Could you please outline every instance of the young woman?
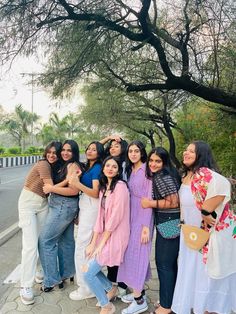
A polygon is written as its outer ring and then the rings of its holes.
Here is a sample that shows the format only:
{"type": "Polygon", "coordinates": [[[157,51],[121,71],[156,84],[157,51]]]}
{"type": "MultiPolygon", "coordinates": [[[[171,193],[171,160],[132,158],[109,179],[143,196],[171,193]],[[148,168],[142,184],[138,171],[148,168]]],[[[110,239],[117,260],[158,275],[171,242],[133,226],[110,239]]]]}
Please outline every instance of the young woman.
{"type": "MultiPolygon", "coordinates": [[[[122,167],[122,179],[126,181],[127,181],[126,169],[126,165],[125,161],[127,152],[128,143],[119,136],[117,135],[112,135],[108,137],[100,141],[100,142],[104,144],[108,141],[108,143],[105,149],[105,156],[109,156],[118,157],[121,163],[122,167]]],[[[117,297],[120,298],[124,295],[125,295],[127,290],[127,286],[125,283],[121,282],[117,283],[117,280],[118,266],[109,267],[108,265],[107,270],[108,270],[107,274],[107,278],[116,285],[118,285],[117,297]]]]}
{"type": "Polygon", "coordinates": [[[43,185],[47,183],[52,184],[51,174],[53,165],[55,166],[60,156],[61,148],[61,142],[52,142],[46,147],[43,155],[44,159],[37,162],[33,167],[27,177],[18,202],[19,214],[19,226],[22,230],[22,249],[21,272],[21,286],[20,293],[21,299],[24,304],[34,304],[34,297],[32,289],[35,276],[38,256],[38,238],[40,230],[44,224],[48,213],[48,204],[46,195],[43,190],[43,185]]]}
{"type": "Polygon", "coordinates": [[[152,149],[148,156],[146,171],[147,177],[152,178],[153,186],[153,200],[146,198],[141,199],[143,208],[154,207],[154,213],[156,229],[155,259],[160,285],[160,304],[157,304],[157,310],[152,314],[166,314],[171,313],[171,308],[174,290],[177,274],[177,262],[179,247],[179,238],[180,230],[179,226],[180,222],[180,213],[178,196],[178,192],[180,185],[180,176],[172,164],[170,158],[169,154],[163,147],[159,147],[152,149]]]}
{"type": "Polygon", "coordinates": [[[195,314],[211,313],[228,314],[232,311],[236,311],[236,300],[235,296],[236,286],[236,236],[235,232],[236,228],[236,218],[231,211],[229,207],[230,193],[230,184],[228,180],[217,172],[217,168],[213,158],[211,150],[207,143],[200,141],[195,141],[189,145],[183,155],[184,175],[179,194],[181,209],[181,215],[186,223],[192,225],[200,227],[203,219],[206,228],[210,233],[209,243],[203,248],[201,252],[188,248],[185,243],[181,231],[178,267],[178,272],[172,307],[173,311],[178,314],[189,314],[192,309],[195,314]]]}
{"type": "Polygon", "coordinates": [[[144,145],[139,141],[132,141],[128,147],[128,157],[126,169],[127,168],[128,182],[131,198],[131,209],[130,230],[131,228],[129,243],[124,257],[124,261],[119,267],[117,280],[125,283],[133,289],[133,294],[129,294],[122,297],[121,300],[127,303],[131,303],[128,307],[122,311],[122,314],[140,313],[145,312],[148,308],[144,294],[144,287],[145,281],[149,279],[151,274],[149,260],[151,251],[151,247],[153,227],[153,219],[152,208],[142,208],[141,201],[143,197],[151,198],[152,186],[152,181],[145,176],[145,164],[147,157],[144,145]]]}
{"type": "Polygon", "coordinates": [[[84,281],[81,267],[86,262],[85,250],[91,239],[94,225],[97,217],[98,208],[99,181],[101,170],[101,165],[104,153],[103,145],[95,140],[89,144],[86,150],[87,161],[84,172],[78,180],[79,173],[74,173],[74,176],[71,176],[69,180],[69,185],[81,191],[79,203],[80,212],[79,210],[78,231],[76,241],[75,257],[76,275],[78,288],[70,293],[69,297],[73,300],[81,300],[94,297],[94,295],[84,281]]]}
{"type": "Polygon", "coordinates": [[[78,194],[79,190],[68,186],[68,177],[75,171],[80,171],[81,167],[82,167],[79,161],[79,148],[77,143],[72,140],[66,140],[62,146],[61,157],[63,162],[62,166],[56,174],[54,174],[54,181],[55,185],[45,184],[44,189],[44,193],[51,193],[49,200],[49,212],[46,220],[39,237],[39,253],[44,273],[44,277],[42,291],[49,292],[57,285],[62,288],[64,279],[74,276],[75,271],[74,258],[75,243],[74,242],[74,223],[73,221],[78,211],[78,194]]]}
{"type": "Polygon", "coordinates": [[[101,177],[100,181],[99,210],[94,230],[92,239],[89,245],[86,249],[86,254],[89,259],[88,263],[84,267],[84,278],[91,290],[96,296],[101,307],[100,314],[110,314],[115,313],[115,306],[109,301],[116,295],[116,288],[113,288],[111,280],[110,282],[102,271],[102,266],[107,265],[112,266],[116,265],[118,266],[122,263],[125,250],[127,246],[130,232],[129,225],[129,217],[130,213],[129,206],[129,192],[126,183],[121,180],[122,168],[118,158],[111,156],[106,158],[103,164],[101,177]]]}

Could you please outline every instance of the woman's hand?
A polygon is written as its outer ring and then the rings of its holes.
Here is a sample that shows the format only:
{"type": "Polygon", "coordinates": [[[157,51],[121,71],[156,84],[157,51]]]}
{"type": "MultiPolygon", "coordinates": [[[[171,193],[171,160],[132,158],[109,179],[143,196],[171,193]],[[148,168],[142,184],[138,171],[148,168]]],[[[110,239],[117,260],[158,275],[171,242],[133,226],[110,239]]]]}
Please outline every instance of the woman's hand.
{"type": "Polygon", "coordinates": [[[43,190],[45,194],[49,194],[49,193],[53,192],[53,185],[50,184],[46,184],[43,186],[43,190]]]}
{"type": "Polygon", "coordinates": [[[99,245],[94,251],[91,257],[94,258],[96,258],[96,256],[100,255],[102,251],[103,247],[104,246],[99,245]]]}
{"type": "Polygon", "coordinates": [[[205,226],[205,227],[210,226],[214,226],[216,222],[216,219],[213,218],[212,215],[207,215],[209,216],[202,215],[202,218],[204,222],[205,226]]]}
{"type": "Polygon", "coordinates": [[[141,204],[143,208],[147,208],[151,207],[150,204],[150,200],[148,198],[144,198],[144,196],[141,200],[141,204]]]}
{"type": "Polygon", "coordinates": [[[71,174],[68,178],[68,180],[69,186],[74,187],[76,188],[79,181],[79,177],[82,173],[81,170],[78,170],[78,171],[71,174]]]}
{"type": "Polygon", "coordinates": [[[86,247],[85,252],[86,257],[90,259],[91,258],[93,254],[95,249],[95,245],[94,245],[91,243],[86,247]]]}
{"type": "Polygon", "coordinates": [[[142,227],[141,239],[141,243],[144,244],[148,243],[150,238],[150,232],[149,227],[145,226],[142,227]]]}

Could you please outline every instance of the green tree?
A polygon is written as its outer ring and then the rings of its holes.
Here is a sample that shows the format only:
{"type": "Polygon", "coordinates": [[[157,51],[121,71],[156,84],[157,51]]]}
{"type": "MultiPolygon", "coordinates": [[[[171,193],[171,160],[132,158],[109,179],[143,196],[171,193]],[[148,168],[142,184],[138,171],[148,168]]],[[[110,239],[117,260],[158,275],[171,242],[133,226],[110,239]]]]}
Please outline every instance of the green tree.
{"type": "Polygon", "coordinates": [[[235,130],[236,122],[236,116],[223,111],[218,108],[212,108],[203,103],[198,103],[197,109],[193,99],[192,102],[185,105],[183,109],[176,114],[176,118],[178,125],[181,130],[181,133],[175,131],[175,136],[180,159],[182,158],[182,153],[185,147],[193,140],[204,140],[210,145],[214,153],[215,158],[220,168],[225,175],[232,176],[236,176],[236,128],[235,130]]]}
{"type": "Polygon", "coordinates": [[[76,3],[63,0],[45,0],[19,1],[13,5],[12,0],[2,0],[0,7],[1,29],[6,30],[1,37],[1,59],[4,60],[19,52],[28,54],[35,50],[39,44],[44,45],[48,54],[54,57],[48,74],[53,82],[55,94],[63,94],[63,85],[69,88],[77,84],[79,79],[88,74],[96,73],[99,67],[106,65],[107,69],[127,91],[134,92],[159,90],[164,91],[181,90],[209,101],[217,103],[230,108],[236,108],[236,94],[234,89],[230,89],[221,83],[221,70],[219,61],[217,57],[223,46],[230,46],[234,40],[233,32],[235,13],[234,0],[224,1],[206,0],[202,1],[188,0],[181,0],[177,2],[171,2],[164,0],[161,6],[156,0],[148,0],[124,2],[120,0],[106,0],[96,1],[86,0],[76,3]],[[206,61],[213,57],[212,64],[206,61]]]}
{"type": "Polygon", "coordinates": [[[26,140],[30,133],[30,128],[32,127],[32,123],[36,122],[39,118],[40,117],[36,114],[23,109],[22,105],[17,105],[15,108],[15,112],[12,114],[6,116],[3,123],[3,128],[9,132],[13,137],[16,141],[21,148],[23,152],[25,149],[26,140]]]}

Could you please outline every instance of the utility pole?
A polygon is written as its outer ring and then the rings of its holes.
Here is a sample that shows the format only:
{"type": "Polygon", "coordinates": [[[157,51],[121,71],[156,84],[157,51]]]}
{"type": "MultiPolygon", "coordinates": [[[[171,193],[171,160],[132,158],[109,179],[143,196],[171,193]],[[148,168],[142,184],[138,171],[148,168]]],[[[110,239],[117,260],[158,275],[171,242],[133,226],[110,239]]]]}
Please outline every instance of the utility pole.
{"type": "Polygon", "coordinates": [[[33,120],[34,108],[34,79],[37,75],[38,77],[38,73],[28,72],[23,72],[25,73],[20,73],[22,77],[29,76],[30,76],[31,80],[30,82],[31,84],[31,111],[32,115],[31,130],[31,144],[33,147],[33,140],[34,124],[33,120]]]}

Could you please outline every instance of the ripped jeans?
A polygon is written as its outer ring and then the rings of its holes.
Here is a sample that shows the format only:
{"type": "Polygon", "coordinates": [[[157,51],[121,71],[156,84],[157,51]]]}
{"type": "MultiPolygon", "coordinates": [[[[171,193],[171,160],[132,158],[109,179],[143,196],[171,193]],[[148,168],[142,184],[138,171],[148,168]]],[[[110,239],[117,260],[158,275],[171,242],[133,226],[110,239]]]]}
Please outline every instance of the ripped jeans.
{"type": "Polygon", "coordinates": [[[93,259],[88,262],[88,270],[82,274],[84,274],[84,279],[87,284],[92,292],[95,294],[97,299],[101,306],[102,307],[106,306],[109,302],[106,292],[110,291],[112,288],[112,284],[111,282],[105,275],[102,271],[102,266],[97,263],[96,259],[93,259]]]}

